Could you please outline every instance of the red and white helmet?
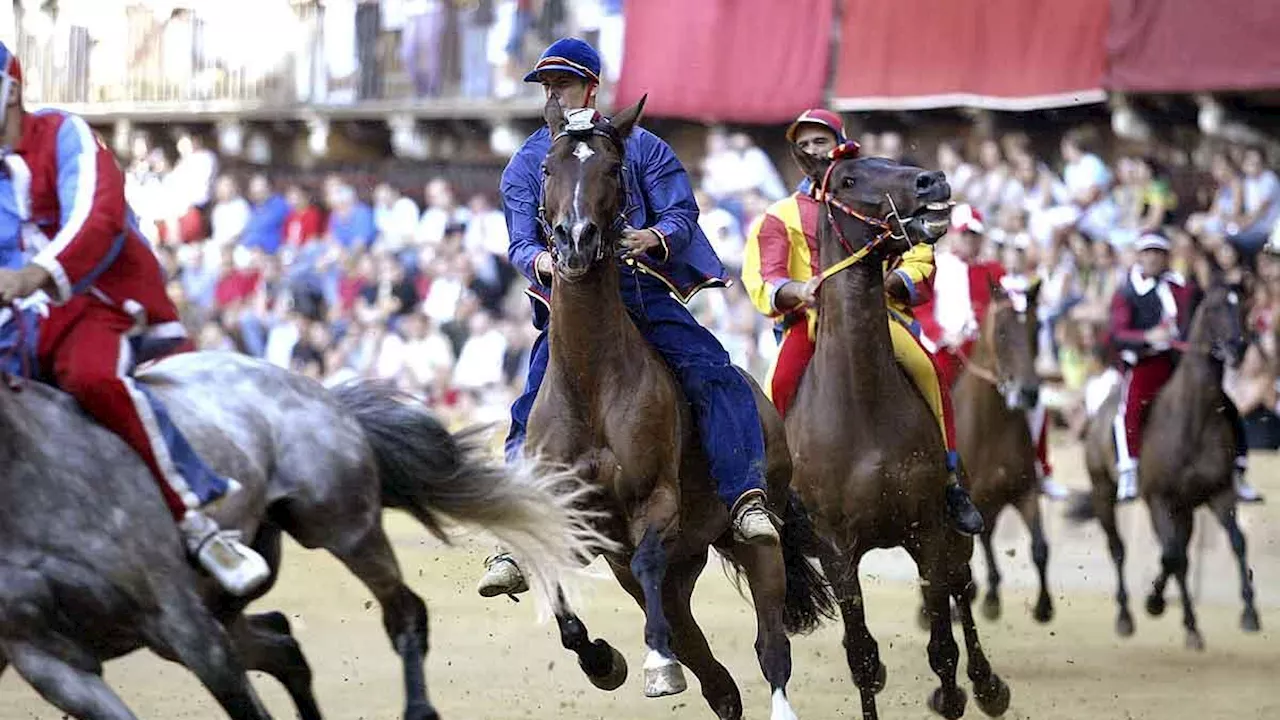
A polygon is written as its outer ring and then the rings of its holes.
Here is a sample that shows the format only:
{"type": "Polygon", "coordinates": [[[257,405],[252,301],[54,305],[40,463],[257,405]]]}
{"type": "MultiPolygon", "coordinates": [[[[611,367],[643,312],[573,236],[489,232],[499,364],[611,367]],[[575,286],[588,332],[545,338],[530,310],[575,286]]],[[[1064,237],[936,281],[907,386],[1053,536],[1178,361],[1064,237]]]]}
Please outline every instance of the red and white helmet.
{"type": "Polygon", "coordinates": [[[951,225],[953,232],[972,232],[976,234],[982,234],[986,231],[981,213],[971,205],[961,202],[953,207],[951,215],[951,225]]]}

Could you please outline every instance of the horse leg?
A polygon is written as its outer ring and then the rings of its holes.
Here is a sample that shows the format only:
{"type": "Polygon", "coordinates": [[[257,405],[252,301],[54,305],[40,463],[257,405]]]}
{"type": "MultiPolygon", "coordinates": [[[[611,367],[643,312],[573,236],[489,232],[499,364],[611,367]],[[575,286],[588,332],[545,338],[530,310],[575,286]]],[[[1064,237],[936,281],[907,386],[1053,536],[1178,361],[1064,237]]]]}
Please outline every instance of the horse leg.
{"type": "Polygon", "coordinates": [[[1189,650],[1204,651],[1204,642],[1199,630],[1187,581],[1188,561],[1188,548],[1193,528],[1194,515],[1192,510],[1180,510],[1174,514],[1175,541],[1172,548],[1174,552],[1170,565],[1179,589],[1184,612],[1184,627],[1186,631],[1186,645],[1189,650]]]}
{"type": "MultiPolygon", "coordinates": [[[[963,715],[967,701],[966,693],[956,684],[959,650],[952,631],[951,600],[953,594],[952,579],[947,563],[948,557],[945,545],[953,540],[942,535],[950,530],[937,530],[929,546],[922,552],[920,548],[908,548],[916,562],[923,582],[926,607],[930,616],[930,638],[928,649],[930,665],[941,683],[928,700],[930,709],[949,720],[955,720],[963,715]]],[[[971,547],[970,543],[960,543],[964,546],[971,547]]]]}
{"type": "Polygon", "coordinates": [[[402,662],[406,697],[403,720],[438,720],[438,714],[429,701],[425,676],[425,661],[429,648],[428,612],[424,601],[407,587],[391,546],[380,524],[374,521],[356,541],[329,548],[331,552],[372,592],[381,606],[384,628],[402,662]]]}
{"type": "Polygon", "coordinates": [[[663,544],[659,529],[668,523],[654,523],[649,517],[657,513],[651,510],[646,517],[640,519],[644,529],[631,560],[630,568],[641,587],[644,599],[645,619],[644,637],[648,650],[644,664],[644,694],[652,698],[678,694],[688,688],[680,666],[671,649],[671,628],[664,611],[663,588],[668,567],[667,549],[663,544]]]}
{"type": "MultiPolygon", "coordinates": [[[[664,605],[672,630],[672,647],[677,657],[699,680],[704,698],[720,720],[741,720],[743,711],[740,691],[727,669],[714,657],[704,634],[692,614],[690,601],[696,580],[706,563],[706,554],[671,566],[669,570],[664,596],[664,605]]],[[[620,584],[635,600],[642,610],[645,606],[643,589],[627,566],[611,563],[611,567],[620,584]]]]}
{"type": "MultiPolygon", "coordinates": [[[[1246,539],[1237,521],[1235,499],[1227,493],[1221,493],[1211,504],[1212,509],[1227,535],[1237,560],[1241,581],[1241,594],[1244,606],[1241,622],[1242,629],[1247,632],[1258,632],[1260,628],[1259,616],[1255,606],[1252,576],[1246,557],[1246,539]]],[[[3,659],[0,657],[0,671],[3,667],[3,659]]]]}
{"type": "Polygon", "coordinates": [[[1114,504],[1105,499],[1100,503],[1095,499],[1095,506],[1098,510],[1097,515],[1108,541],[1108,549],[1116,569],[1117,577],[1117,592],[1115,598],[1118,609],[1116,624],[1116,633],[1122,637],[1130,637],[1134,632],[1134,625],[1129,606],[1129,597],[1124,569],[1126,554],[1125,546],[1118,530],[1114,504]]]}
{"type": "Polygon", "coordinates": [[[227,632],[207,611],[204,605],[185,587],[165,598],[159,598],[162,611],[143,627],[149,645],[160,657],[171,658],[192,671],[233,720],[264,720],[270,716],[252,686],[227,632]]]}
{"type": "Polygon", "coordinates": [[[772,702],[771,720],[798,720],[787,696],[787,688],[792,672],[792,659],[790,642],[784,626],[784,608],[786,593],[786,570],[780,550],[775,546],[736,544],[729,550],[747,576],[757,617],[757,637],[755,647],[762,672],[770,687],[772,702]]]}
{"type": "Polygon", "coordinates": [[[562,590],[558,588],[555,615],[563,647],[577,654],[580,667],[594,686],[606,691],[614,691],[625,682],[628,672],[628,668],[623,656],[603,639],[591,640],[586,626],[569,606],[562,590]]]}
{"type": "Polygon", "coordinates": [[[1166,608],[1164,593],[1169,579],[1173,576],[1178,554],[1174,546],[1175,529],[1172,513],[1166,502],[1158,498],[1152,498],[1148,504],[1149,512],[1154,532],[1161,548],[1161,568],[1153,583],[1145,604],[1147,613],[1153,617],[1162,616],[1166,608]]]}
{"type": "Polygon", "coordinates": [[[886,685],[887,671],[880,659],[878,645],[866,624],[864,600],[857,572],[860,556],[848,557],[832,548],[821,553],[820,560],[824,573],[832,585],[839,604],[844,625],[844,645],[852,679],[859,690],[862,708],[863,720],[877,720],[878,714],[875,697],[886,685]]]}
{"type": "Polygon", "coordinates": [[[988,620],[994,621],[999,619],[1001,615],[1000,586],[1002,580],[994,547],[993,540],[994,523],[988,523],[980,537],[986,561],[988,574],[988,588],[983,600],[982,609],[983,616],[988,620]]]}
{"type": "Polygon", "coordinates": [[[233,642],[244,659],[247,668],[267,673],[278,680],[288,692],[296,707],[300,720],[320,720],[322,715],[318,708],[312,689],[312,671],[296,640],[292,635],[290,625],[286,617],[277,611],[261,614],[238,617],[229,629],[233,642]]]}
{"type": "Polygon", "coordinates": [[[136,717],[101,677],[101,666],[96,664],[91,670],[76,666],[40,648],[27,644],[6,645],[2,650],[10,658],[15,669],[44,699],[62,711],[79,720],[137,720],[136,717]]]}
{"type": "Polygon", "coordinates": [[[951,555],[949,562],[950,568],[949,579],[952,597],[954,598],[966,646],[967,658],[967,674],[973,686],[975,699],[981,710],[990,717],[1002,716],[1009,707],[1011,696],[1008,686],[993,670],[982,648],[973,615],[971,604],[964,599],[968,588],[973,585],[972,574],[968,559],[960,550],[966,543],[962,543],[957,548],[947,550],[951,555]]]}
{"type": "Polygon", "coordinates": [[[1052,620],[1054,612],[1053,604],[1047,582],[1047,565],[1049,557],[1049,548],[1043,526],[1038,491],[1026,493],[1018,505],[1018,510],[1028,528],[1031,538],[1031,555],[1037,571],[1039,582],[1039,594],[1033,613],[1033,619],[1042,624],[1052,620]]]}

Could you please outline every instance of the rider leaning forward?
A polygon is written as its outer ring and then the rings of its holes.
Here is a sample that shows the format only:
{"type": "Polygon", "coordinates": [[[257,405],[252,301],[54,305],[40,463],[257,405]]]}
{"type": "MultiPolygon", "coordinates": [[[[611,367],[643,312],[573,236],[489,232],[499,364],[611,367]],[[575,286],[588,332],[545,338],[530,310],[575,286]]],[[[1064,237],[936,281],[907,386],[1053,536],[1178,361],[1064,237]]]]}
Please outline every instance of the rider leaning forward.
{"type": "MultiPolygon", "coordinates": [[[[674,294],[686,300],[700,288],[723,285],[724,268],[697,223],[697,208],[689,177],[669,146],[653,134],[636,127],[625,141],[623,177],[627,195],[626,227],[620,241],[625,252],[623,298],[640,331],[671,367],[688,401],[720,498],[729,509],[734,536],[747,543],[776,543],[779,536],[764,506],[764,440],[753,392],[715,336],[699,324],[674,294]]],[[[535,324],[541,332],[532,349],[526,389],[512,406],[512,424],[506,447],[509,458],[522,451],[528,417],[548,363],[548,306],[554,268],[538,219],[543,183],[541,168],[553,138],[544,126],[527,138],[502,174],[501,192],[510,240],[508,254],[513,265],[530,281],[535,303],[535,324]]],[[[596,50],[582,40],[566,37],[550,45],[524,80],[541,84],[548,98],[555,96],[569,117],[585,112],[598,119],[594,110],[600,83],[600,59],[596,50]]],[[[478,588],[483,596],[520,593],[528,587],[514,559],[505,553],[487,560],[487,570],[478,588]]]]}
{"type": "Polygon", "coordinates": [[[154,394],[130,376],[138,363],[192,348],[175,307],[166,293],[163,272],[124,198],[124,174],[113,156],[81,117],[58,110],[26,111],[22,101],[23,77],[17,58],[0,43],[0,156],[13,188],[13,198],[0,198],[23,222],[23,241],[32,258],[18,269],[0,269],[0,303],[9,304],[44,291],[53,303],[37,332],[36,353],[40,374],[74,397],[87,413],[113,431],[138,453],[154,477],[179,528],[187,550],[226,591],[245,596],[270,578],[269,565],[233,533],[221,530],[208,513],[210,506],[240,488],[236,481],[219,476],[198,457],[154,394]]]}
{"type": "MultiPolygon", "coordinates": [[[[766,387],[775,405],[785,415],[815,348],[817,303],[816,280],[821,271],[818,240],[821,206],[815,194],[823,176],[810,176],[797,192],[773,204],[750,230],[744,255],[743,282],[757,310],[769,317],[780,318],[785,331],[766,387]]],[[[973,536],[983,531],[983,519],[958,479],[959,465],[948,388],[941,383],[931,356],[919,342],[919,327],[911,308],[929,299],[934,268],[932,245],[919,243],[895,261],[885,263],[885,288],[889,313],[888,321],[895,357],[925,399],[938,422],[939,440],[945,444],[949,478],[945,487],[947,513],[955,530],[973,536]]],[[[793,156],[799,164],[800,154],[827,158],[833,149],[847,142],[840,116],[825,109],[810,109],[801,114],[785,132],[793,156]]]]}

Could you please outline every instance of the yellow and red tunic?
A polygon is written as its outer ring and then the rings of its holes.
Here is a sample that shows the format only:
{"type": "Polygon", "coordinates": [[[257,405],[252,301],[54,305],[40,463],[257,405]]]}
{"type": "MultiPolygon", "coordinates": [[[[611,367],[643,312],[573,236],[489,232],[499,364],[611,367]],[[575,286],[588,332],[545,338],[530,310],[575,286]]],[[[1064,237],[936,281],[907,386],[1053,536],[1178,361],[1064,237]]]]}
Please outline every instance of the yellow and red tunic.
{"type": "MultiPolygon", "coordinates": [[[[779,411],[784,414],[812,355],[816,332],[816,313],[811,309],[789,311],[776,307],[776,293],[786,282],[806,282],[822,272],[817,241],[823,207],[811,194],[798,192],[773,204],[750,228],[744,254],[742,277],[744,286],[757,310],[768,317],[780,319],[785,330],[781,348],[772,368],[766,389],[779,411]]],[[[934,270],[934,253],[932,245],[918,244],[893,263],[886,263],[885,272],[898,275],[907,287],[909,298],[904,302],[890,295],[886,297],[891,321],[889,325],[896,357],[917,385],[937,417],[949,451],[954,447],[948,395],[940,383],[932,358],[919,342],[919,327],[911,308],[931,299],[934,270]]]]}

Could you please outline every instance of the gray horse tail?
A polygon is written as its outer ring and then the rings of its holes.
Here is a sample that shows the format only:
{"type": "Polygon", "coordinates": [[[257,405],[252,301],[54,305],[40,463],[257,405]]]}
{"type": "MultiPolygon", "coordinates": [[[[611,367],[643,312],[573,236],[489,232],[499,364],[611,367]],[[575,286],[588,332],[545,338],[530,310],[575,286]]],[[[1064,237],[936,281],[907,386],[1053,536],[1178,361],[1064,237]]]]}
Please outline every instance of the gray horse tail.
{"type": "Polygon", "coordinates": [[[589,488],[570,473],[548,469],[531,460],[505,465],[486,448],[487,427],[471,428],[452,435],[419,401],[386,383],[365,381],[345,384],[331,390],[338,403],[359,422],[375,455],[384,506],[404,510],[416,518],[433,534],[448,542],[443,518],[481,528],[493,534],[518,557],[531,585],[548,602],[567,573],[577,570],[612,544],[592,527],[597,514],[583,509],[589,488]]]}

